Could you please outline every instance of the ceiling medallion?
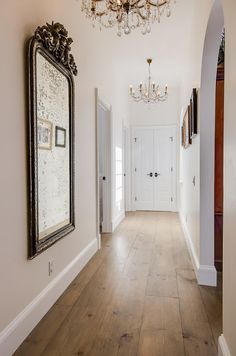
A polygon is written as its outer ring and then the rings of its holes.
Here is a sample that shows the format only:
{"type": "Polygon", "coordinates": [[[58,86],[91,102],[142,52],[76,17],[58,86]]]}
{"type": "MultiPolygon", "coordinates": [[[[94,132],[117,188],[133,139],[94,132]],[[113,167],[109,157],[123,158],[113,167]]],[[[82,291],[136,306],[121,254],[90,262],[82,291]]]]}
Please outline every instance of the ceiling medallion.
{"type": "Polygon", "coordinates": [[[82,0],[82,9],[88,18],[92,19],[93,25],[94,27],[97,20],[100,27],[110,28],[117,25],[117,33],[120,37],[122,33],[129,34],[134,29],[138,27],[142,27],[142,34],[151,33],[151,24],[155,22],[160,22],[161,16],[165,14],[168,18],[171,14],[170,3],[175,0],[82,0]]]}
{"type": "Polygon", "coordinates": [[[163,102],[167,100],[168,96],[168,91],[167,84],[162,92],[159,85],[155,84],[151,77],[151,70],[150,65],[151,67],[152,59],[150,58],[147,59],[148,67],[148,82],[144,84],[141,81],[139,86],[136,90],[136,92],[131,84],[129,91],[131,97],[137,102],[152,103],[163,102]]]}

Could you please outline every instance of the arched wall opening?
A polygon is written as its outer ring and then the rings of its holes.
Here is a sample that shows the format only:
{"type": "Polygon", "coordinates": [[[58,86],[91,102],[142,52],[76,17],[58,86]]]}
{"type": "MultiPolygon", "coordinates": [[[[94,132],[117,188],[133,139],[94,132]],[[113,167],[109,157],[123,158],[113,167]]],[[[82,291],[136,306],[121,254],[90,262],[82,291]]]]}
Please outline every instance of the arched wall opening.
{"type": "Polygon", "coordinates": [[[223,8],[220,0],[215,0],[213,4],[208,23],[206,33],[203,52],[200,90],[199,94],[200,109],[200,120],[200,248],[199,261],[200,265],[199,278],[199,282],[207,285],[216,286],[217,282],[217,275],[214,263],[214,203],[215,147],[215,101],[216,79],[218,55],[221,41],[221,37],[224,26],[224,17],[223,8]]]}

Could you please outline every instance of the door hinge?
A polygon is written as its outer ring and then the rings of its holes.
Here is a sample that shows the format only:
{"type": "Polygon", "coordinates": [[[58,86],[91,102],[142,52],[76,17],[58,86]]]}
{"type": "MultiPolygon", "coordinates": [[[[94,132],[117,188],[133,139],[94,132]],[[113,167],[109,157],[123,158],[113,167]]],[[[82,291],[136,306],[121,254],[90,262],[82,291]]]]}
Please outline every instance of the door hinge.
{"type": "Polygon", "coordinates": [[[135,168],[134,171],[137,172],[137,168],[135,168]]]}
{"type": "Polygon", "coordinates": [[[170,139],[172,143],[174,139],[172,135],[170,138],[170,139]]]}
{"type": "Polygon", "coordinates": [[[137,201],[137,197],[135,195],[135,201],[137,201]]]}
{"type": "Polygon", "coordinates": [[[137,142],[137,138],[135,136],[134,140],[135,144],[137,142]]]}
{"type": "Polygon", "coordinates": [[[173,172],[173,167],[171,167],[171,172],[173,172]]]}
{"type": "Polygon", "coordinates": [[[171,202],[173,202],[173,197],[171,197],[171,202]]]}

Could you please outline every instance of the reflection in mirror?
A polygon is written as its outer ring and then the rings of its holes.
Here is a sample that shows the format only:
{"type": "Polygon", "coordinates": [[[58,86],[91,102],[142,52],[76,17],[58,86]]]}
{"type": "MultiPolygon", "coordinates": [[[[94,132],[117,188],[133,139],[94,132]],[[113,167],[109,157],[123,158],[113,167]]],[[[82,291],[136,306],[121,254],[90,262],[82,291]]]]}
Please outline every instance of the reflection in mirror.
{"type": "Polygon", "coordinates": [[[38,51],[36,57],[37,79],[37,117],[38,139],[38,211],[39,239],[41,239],[69,223],[70,219],[70,190],[69,143],[69,90],[67,78],[55,67],[38,51]],[[67,143],[65,147],[56,143],[63,140],[67,143]],[[62,130],[55,130],[58,125],[62,130]]]}

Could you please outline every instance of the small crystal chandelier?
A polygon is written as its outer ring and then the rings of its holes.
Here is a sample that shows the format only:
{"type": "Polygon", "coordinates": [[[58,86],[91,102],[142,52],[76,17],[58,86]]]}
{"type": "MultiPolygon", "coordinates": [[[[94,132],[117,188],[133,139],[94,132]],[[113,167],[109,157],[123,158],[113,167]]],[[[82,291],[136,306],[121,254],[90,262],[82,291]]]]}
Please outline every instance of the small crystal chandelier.
{"type": "Polygon", "coordinates": [[[150,58],[147,59],[148,67],[148,72],[149,74],[147,83],[143,85],[142,81],[136,91],[134,90],[132,85],[130,85],[129,91],[130,95],[134,100],[134,101],[138,102],[142,101],[146,103],[152,103],[163,102],[167,100],[168,94],[168,89],[166,84],[164,91],[162,93],[158,84],[157,86],[153,80],[152,82],[151,74],[151,70],[150,65],[151,67],[152,59],[150,58]]]}
{"type": "Polygon", "coordinates": [[[161,17],[164,13],[168,18],[171,14],[170,3],[175,0],[82,0],[82,9],[85,13],[87,18],[91,18],[94,26],[96,19],[100,25],[100,30],[102,27],[109,28],[117,25],[118,30],[117,31],[118,36],[121,36],[123,31],[126,34],[132,33],[130,32],[137,27],[142,27],[142,34],[151,33],[151,24],[157,21],[160,22],[161,17]]]}

